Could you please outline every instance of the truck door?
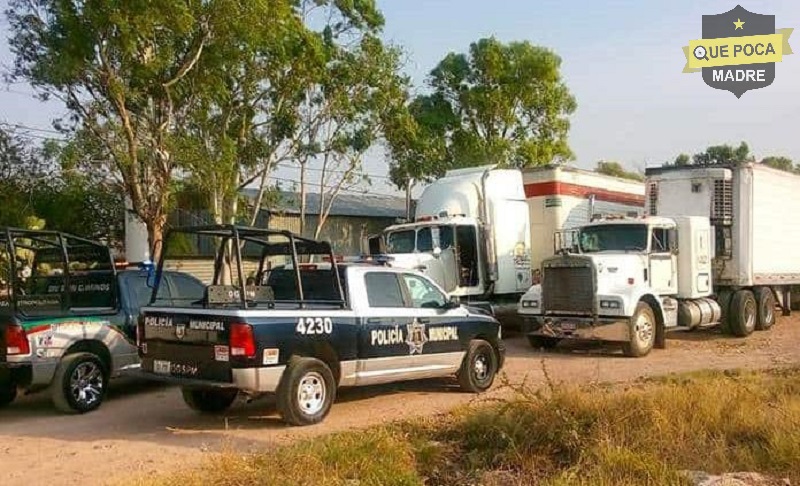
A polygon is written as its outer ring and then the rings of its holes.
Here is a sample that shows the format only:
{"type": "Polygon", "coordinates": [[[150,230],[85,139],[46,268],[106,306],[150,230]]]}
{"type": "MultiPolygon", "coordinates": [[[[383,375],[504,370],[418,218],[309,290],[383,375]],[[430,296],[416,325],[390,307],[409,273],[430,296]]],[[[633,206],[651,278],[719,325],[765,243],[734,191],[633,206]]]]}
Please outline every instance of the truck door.
{"type": "Polygon", "coordinates": [[[674,245],[675,231],[668,228],[662,228],[656,227],[651,230],[649,261],[649,273],[648,278],[650,287],[659,295],[672,295],[677,293],[677,257],[673,251],[674,245]]]}
{"type": "MultiPolygon", "coordinates": [[[[435,310],[415,307],[403,274],[377,270],[364,273],[369,307],[362,315],[363,322],[359,335],[359,355],[356,376],[356,385],[374,384],[411,379],[441,376],[450,365],[437,363],[439,353],[459,350],[457,333],[453,336],[454,329],[435,331],[432,340],[429,327],[439,320],[434,318],[435,310]]],[[[436,303],[446,302],[444,295],[431,286],[437,292],[436,303]]]]}
{"type": "Polygon", "coordinates": [[[448,298],[428,280],[417,275],[408,273],[402,275],[402,283],[408,295],[409,300],[424,343],[420,344],[420,352],[416,354],[415,364],[424,367],[438,368],[440,371],[447,368],[454,372],[459,366],[463,358],[462,337],[465,342],[469,340],[469,336],[460,336],[459,329],[465,328],[461,325],[468,316],[466,309],[460,306],[454,309],[448,307],[448,298]]]}

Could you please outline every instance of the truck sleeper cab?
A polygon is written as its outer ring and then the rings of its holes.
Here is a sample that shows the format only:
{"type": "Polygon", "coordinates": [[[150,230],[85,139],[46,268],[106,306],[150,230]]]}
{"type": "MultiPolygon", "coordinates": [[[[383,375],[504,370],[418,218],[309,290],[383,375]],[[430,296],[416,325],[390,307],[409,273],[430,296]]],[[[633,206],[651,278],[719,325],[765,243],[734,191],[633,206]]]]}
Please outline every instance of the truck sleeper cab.
{"type": "MultiPolygon", "coordinates": [[[[280,414],[288,424],[303,425],[319,422],[327,415],[340,386],[357,386],[425,378],[457,376],[462,389],[477,393],[488,389],[503,364],[504,352],[498,321],[486,314],[473,312],[449,300],[443,290],[425,276],[414,271],[371,264],[337,264],[329,244],[301,238],[290,233],[233,226],[175,229],[200,240],[216,241],[215,276],[202,300],[166,305],[157,298],[157,287],[152,304],[143,310],[139,339],[143,377],[180,384],[186,405],[201,412],[220,412],[230,407],[240,393],[252,395],[275,393],[280,414]],[[326,257],[328,262],[312,263],[308,260],[326,257]]],[[[169,244],[165,245],[164,258],[169,258],[169,244]]]]}

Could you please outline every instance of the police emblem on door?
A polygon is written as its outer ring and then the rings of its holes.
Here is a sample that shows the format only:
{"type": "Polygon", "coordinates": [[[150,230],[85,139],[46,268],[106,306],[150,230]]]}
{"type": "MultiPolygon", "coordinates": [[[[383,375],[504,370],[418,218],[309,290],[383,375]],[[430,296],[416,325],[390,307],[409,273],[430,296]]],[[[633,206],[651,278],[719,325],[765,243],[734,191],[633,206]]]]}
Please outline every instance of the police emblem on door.
{"type": "Polygon", "coordinates": [[[427,327],[423,324],[422,324],[415,318],[412,323],[407,325],[407,335],[406,344],[408,344],[410,350],[410,354],[422,354],[424,345],[428,340],[425,332],[427,327]]]}
{"type": "Polygon", "coordinates": [[[185,331],[186,329],[185,324],[178,324],[175,329],[175,334],[176,338],[181,340],[184,339],[185,335],[185,331]]]}

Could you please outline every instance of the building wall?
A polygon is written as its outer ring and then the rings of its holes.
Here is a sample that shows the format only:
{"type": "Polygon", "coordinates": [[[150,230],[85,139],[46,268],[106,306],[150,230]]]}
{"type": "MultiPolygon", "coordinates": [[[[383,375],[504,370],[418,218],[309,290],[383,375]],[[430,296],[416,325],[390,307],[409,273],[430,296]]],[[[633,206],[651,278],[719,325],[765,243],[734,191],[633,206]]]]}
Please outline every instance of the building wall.
{"type": "MultiPolygon", "coordinates": [[[[337,255],[354,256],[361,254],[361,244],[362,238],[368,235],[380,232],[385,228],[395,223],[395,218],[358,217],[354,216],[329,216],[318,239],[331,242],[334,251],[337,255]]],[[[300,234],[300,217],[296,214],[272,214],[269,218],[269,229],[286,230],[300,234]]],[[[310,214],[307,218],[306,236],[313,236],[318,220],[318,216],[310,214]]]]}

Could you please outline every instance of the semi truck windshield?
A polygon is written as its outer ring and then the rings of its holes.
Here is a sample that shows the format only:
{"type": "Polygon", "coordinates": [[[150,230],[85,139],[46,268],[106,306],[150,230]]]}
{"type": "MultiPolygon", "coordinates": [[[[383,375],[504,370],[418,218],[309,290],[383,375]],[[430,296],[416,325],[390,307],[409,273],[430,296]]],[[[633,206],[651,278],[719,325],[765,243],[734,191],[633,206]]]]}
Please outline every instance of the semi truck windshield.
{"type": "Polygon", "coordinates": [[[647,247],[647,225],[621,224],[619,225],[601,225],[583,228],[580,234],[580,248],[582,253],[594,253],[608,251],[644,251],[647,247]]]}

